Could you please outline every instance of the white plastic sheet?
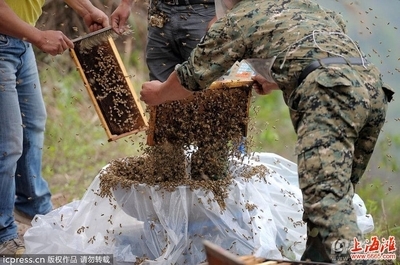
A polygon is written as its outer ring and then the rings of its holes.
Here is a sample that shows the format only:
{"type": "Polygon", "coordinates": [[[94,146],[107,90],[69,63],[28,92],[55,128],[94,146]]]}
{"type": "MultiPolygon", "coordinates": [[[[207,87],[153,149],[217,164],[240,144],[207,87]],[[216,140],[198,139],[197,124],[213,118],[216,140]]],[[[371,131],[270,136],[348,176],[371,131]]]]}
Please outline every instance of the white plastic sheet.
{"type": "MultiPolygon", "coordinates": [[[[252,255],[274,259],[284,259],[299,260],[305,247],[306,233],[306,226],[302,221],[302,198],[297,179],[297,165],[288,160],[273,153],[257,153],[253,158],[241,164],[232,159],[230,169],[235,177],[229,188],[229,196],[225,201],[227,209],[221,209],[211,193],[200,189],[192,190],[185,186],[181,186],[170,192],[142,184],[129,190],[121,189],[114,191],[115,198],[103,198],[99,196],[99,176],[96,176],[81,200],[70,203],[43,216],[36,216],[30,229],[24,235],[27,254],[113,254],[117,264],[133,263],[146,257],[142,264],[198,264],[204,262],[206,258],[202,243],[206,239],[239,255],[252,255]],[[256,174],[250,178],[242,178],[244,172],[258,166],[264,166],[269,170],[262,178],[256,174]]],[[[361,230],[370,232],[373,228],[373,219],[367,215],[363,201],[356,195],[354,205],[360,218],[359,223],[361,230]]]]}

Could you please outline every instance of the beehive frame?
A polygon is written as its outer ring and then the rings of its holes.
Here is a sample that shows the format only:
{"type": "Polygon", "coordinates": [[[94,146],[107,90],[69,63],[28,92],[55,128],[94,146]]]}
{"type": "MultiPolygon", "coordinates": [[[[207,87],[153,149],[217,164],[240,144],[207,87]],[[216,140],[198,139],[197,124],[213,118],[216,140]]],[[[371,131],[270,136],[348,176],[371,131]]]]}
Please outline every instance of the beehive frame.
{"type": "MultiPolygon", "coordinates": [[[[102,125],[106,132],[109,141],[114,141],[123,137],[142,131],[147,131],[149,124],[147,118],[125,68],[112,37],[108,37],[108,39],[99,45],[87,50],[80,47],[79,42],[75,44],[74,48],[70,50],[71,56],[84,83],[86,89],[93,104],[102,125]]],[[[97,37],[91,33],[91,38],[97,37]]]]}
{"type": "MultiPolygon", "coordinates": [[[[147,135],[147,144],[151,146],[158,145],[165,141],[172,143],[186,136],[188,144],[194,140],[198,136],[194,135],[193,129],[200,134],[205,131],[212,132],[213,128],[210,130],[205,130],[199,123],[195,121],[197,117],[202,115],[205,120],[207,116],[214,118],[214,125],[224,123],[228,126],[224,129],[230,130],[229,126],[237,126],[225,120],[232,117],[226,117],[220,116],[216,113],[211,112],[219,104],[218,100],[214,101],[218,97],[230,96],[235,97],[234,93],[239,96],[238,100],[241,100],[240,109],[233,108],[240,105],[229,104],[218,109],[234,107],[225,111],[233,113],[241,113],[240,121],[242,129],[242,136],[247,136],[247,124],[248,120],[251,94],[251,87],[254,81],[248,79],[246,80],[233,80],[217,81],[213,82],[207,90],[197,93],[190,99],[184,100],[177,102],[165,103],[158,106],[149,108],[150,113],[149,128],[147,135]],[[203,111],[193,110],[191,116],[187,115],[188,109],[193,108],[191,104],[195,104],[203,111]],[[184,127],[176,123],[176,116],[182,116],[184,127]],[[161,136],[162,133],[167,136],[161,136]]],[[[196,120],[201,120],[202,116],[196,120]]]]}

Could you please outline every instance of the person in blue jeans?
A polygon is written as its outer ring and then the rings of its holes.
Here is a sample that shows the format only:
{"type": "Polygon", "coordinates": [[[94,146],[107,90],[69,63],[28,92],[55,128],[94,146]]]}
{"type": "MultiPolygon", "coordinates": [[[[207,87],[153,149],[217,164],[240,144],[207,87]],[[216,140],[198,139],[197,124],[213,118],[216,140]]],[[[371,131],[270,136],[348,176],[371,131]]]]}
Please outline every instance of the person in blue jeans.
{"type": "MultiPolygon", "coordinates": [[[[41,13],[45,0],[18,1],[12,0],[0,0],[0,160],[0,256],[6,255],[13,256],[25,253],[24,244],[18,238],[14,214],[24,217],[20,220],[28,224],[36,214],[46,214],[52,210],[51,195],[48,185],[41,173],[43,144],[46,119],[46,110],[42,95],[38,71],[32,45],[44,52],[53,55],[62,54],[67,48],[73,48],[73,43],[61,31],[45,30],[39,30],[34,26],[41,13]]],[[[97,30],[110,25],[106,14],[94,6],[87,0],[65,0],[82,18],[91,31],[97,30]]]]}

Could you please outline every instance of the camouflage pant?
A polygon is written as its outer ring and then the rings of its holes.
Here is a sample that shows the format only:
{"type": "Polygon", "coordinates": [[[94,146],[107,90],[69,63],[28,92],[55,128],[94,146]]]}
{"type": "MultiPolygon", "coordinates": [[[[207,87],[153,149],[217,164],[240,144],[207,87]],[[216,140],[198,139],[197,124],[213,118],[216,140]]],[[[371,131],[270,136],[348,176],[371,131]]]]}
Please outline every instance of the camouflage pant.
{"type": "MultiPolygon", "coordinates": [[[[289,101],[291,116],[298,138],[296,149],[298,156],[298,169],[300,187],[303,194],[304,212],[303,219],[308,223],[308,236],[306,250],[303,255],[302,260],[308,260],[330,262],[340,259],[349,259],[349,246],[355,237],[361,240],[362,235],[357,225],[356,215],[352,205],[352,200],[354,193],[353,184],[358,182],[365,170],[371,156],[381,128],[385,120],[387,105],[387,99],[382,88],[382,83],[377,70],[371,66],[365,69],[361,66],[350,67],[344,64],[339,74],[337,69],[320,69],[311,73],[303,83],[293,94],[289,101]]],[[[343,263],[349,264],[349,261],[343,263]]]]}

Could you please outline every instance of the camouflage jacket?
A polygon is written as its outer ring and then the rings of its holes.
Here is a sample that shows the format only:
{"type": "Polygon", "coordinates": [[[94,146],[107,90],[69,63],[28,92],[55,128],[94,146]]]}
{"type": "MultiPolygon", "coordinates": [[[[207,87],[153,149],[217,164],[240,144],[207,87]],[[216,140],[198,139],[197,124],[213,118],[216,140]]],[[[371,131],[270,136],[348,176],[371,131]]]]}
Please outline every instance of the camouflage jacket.
{"type": "Polygon", "coordinates": [[[286,102],[291,93],[297,86],[298,78],[301,72],[313,59],[336,56],[355,57],[361,56],[358,46],[346,35],[345,24],[341,17],[334,12],[325,9],[310,0],[242,0],[224,17],[215,22],[198,45],[192,52],[188,60],[176,68],[181,84],[189,90],[198,91],[206,88],[214,81],[224,74],[237,61],[248,58],[277,58],[272,69],[273,76],[283,93],[286,102]]]}

